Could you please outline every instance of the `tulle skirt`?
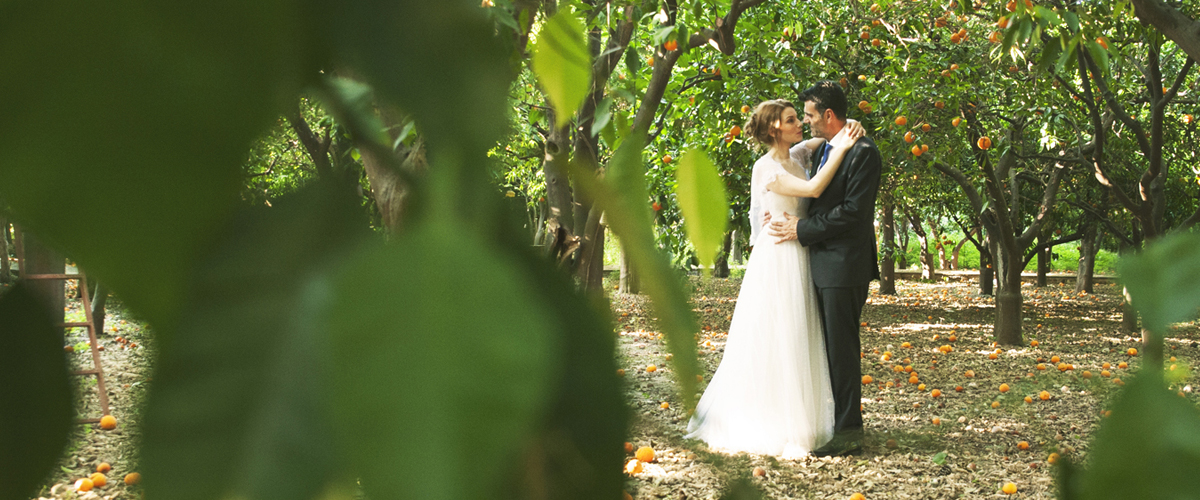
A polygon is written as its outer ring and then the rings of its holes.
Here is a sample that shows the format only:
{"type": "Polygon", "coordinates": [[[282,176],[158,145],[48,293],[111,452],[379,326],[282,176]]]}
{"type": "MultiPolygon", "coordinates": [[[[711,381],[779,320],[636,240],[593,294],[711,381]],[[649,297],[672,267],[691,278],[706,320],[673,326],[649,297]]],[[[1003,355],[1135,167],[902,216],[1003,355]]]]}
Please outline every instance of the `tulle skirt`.
{"type": "Polygon", "coordinates": [[[721,362],[700,400],[685,437],[703,440],[714,450],[736,453],[745,452],[789,458],[800,458],[829,441],[833,435],[834,405],[815,286],[811,281],[808,249],[793,241],[775,245],[773,237],[762,233],[749,258],[721,362]]]}

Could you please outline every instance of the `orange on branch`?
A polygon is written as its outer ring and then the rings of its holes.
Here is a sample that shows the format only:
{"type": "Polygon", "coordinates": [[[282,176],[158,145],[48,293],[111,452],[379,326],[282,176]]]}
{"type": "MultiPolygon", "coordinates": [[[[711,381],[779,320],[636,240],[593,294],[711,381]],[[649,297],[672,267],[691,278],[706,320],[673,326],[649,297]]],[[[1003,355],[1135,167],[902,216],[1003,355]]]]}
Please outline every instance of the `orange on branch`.
{"type": "Polygon", "coordinates": [[[904,140],[908,143],[911,143],[915,141],[915,133],[914,135],[912,131],[907,131],[904,136],[904,140]]]}
{"type": "Polygon", "coordinates": [[[924,132],[928,132],[930,131],[932,127],[929,123],[923,123],[920,128],[924,132]]]}
{"type": "Polygon", "coordinates": [[[992,146],[992,142],[990,138],[986,136],[982,136],[977,141],[977,145],[979,149],[984,150],[988,150],[992,146]]]}
{"type": "Polygon", "coordinates": [[[743,113],[747,113],[751,111],[751,110],[750,106],[746,105],[743,105],[741,108],[741,112],[743,113]]]}
{"type": "Polygon", "coordinates": [[[911,153],[915,156],[920,157],[923,153],[923,152],[920,146],[916,145],[914,145],[911,150],[911,153]]]}
{"type": "Polygon", "coordinates": [[[1009,17],[1005,16],[1003,17],[1002,17],[998,20],[997,25],[1000,29],[1005,29],[1009,26],[1010,22],[1009,17]]]}
{"type": "Polygon", "coordinates": [[[676,40],[668,40],[663,46],[666,51],[670,52],[674,51],[678,48],[678,44],[676,40]]]}
{"type": "Polygon", "coordinates": [[[904,126],[907,124],[907,120],[906,116],[903,115],[899,116],[895,119],[895,124],[898,126],[904,126]]]}

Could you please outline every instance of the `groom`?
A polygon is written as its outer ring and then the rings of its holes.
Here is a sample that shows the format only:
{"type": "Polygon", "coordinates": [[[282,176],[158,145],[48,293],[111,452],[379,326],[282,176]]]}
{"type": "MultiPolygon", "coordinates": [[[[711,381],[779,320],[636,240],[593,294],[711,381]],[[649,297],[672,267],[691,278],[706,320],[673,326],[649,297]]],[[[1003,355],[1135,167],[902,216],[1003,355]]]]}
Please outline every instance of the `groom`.
{"type": "MultiPolygon", "coordinates": [[[[841,167],[822,194],[810,203],[807,219],[801,220],[791,216],[771,221],[769,232],[780,242],[795,239],[809,249],[812,276],[817,289],[818,304],[821,310],[835,409],[834,438],[813,452],[816,456],[846,455],[861,452],[863,439],[863,425],[861,412],[860,317],[868,295],[869,281],[879,278],[874,231],[875,203],[881,175],[881,154],[870,137],[861,137],[845,155],[841,167]]],[[[821,81],[803,92],[804,118],[814,136],[831,140],[846,124],[847,100],[839,85],[830,81],[821,81]]],[[[822,166],[831,147],[827,141],[825,148],[814,153],[810,178],[822,166]]]]}

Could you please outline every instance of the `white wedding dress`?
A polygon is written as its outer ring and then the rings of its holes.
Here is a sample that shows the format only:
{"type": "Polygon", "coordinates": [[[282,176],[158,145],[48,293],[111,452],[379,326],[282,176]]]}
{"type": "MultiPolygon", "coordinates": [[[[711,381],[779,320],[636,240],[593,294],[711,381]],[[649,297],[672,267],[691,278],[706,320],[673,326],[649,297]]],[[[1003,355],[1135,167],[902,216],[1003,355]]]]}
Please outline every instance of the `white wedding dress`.
{"type": "Polygon", "coordinates": [[[785,212],[804,219],[809,200],[780,195],[766,190],[766,186],[784,171],[805,180],[811,151],[799,144],[790,151],[796,164],[786,168],[768,154],[755,163],[752,176],[751,215],[753,250],[749,258],[721,362],[707,387],[687,428],[687,438],[703,439],[714,451],[745,452],[797,459],[829,441],[833,436],[834,406],[815,286],[811,280],[808,250],[794,240],[776,244],[774,238],[758,228],[764,209],[777,219],[785,212]]]}

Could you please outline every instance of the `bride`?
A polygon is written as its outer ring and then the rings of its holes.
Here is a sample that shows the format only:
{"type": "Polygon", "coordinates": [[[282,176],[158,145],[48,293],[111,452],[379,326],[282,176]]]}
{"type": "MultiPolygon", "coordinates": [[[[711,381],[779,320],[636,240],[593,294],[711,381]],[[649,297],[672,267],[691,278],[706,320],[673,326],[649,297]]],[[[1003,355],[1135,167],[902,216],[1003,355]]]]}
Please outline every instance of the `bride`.
{"type": "Polygon", "coordinates": [[[766,211],[775,219],[786,213],[805,219],[808,199],[820,196],[839,166],[845,153],[863,133],[860,123],[852,121],[827,146],[821,138],[803,141],[803,127],[792,102],[779,99],[759,103],[745,129],[758,143],[770,150],[754,164],[751,185],[751,252],[730,327],[723,359],[704,393],[687,428],[687,438],[703,439],[714,450],[772,455],[787,458],[801,458],[833,437],[834,407],[819,309],[810,272],[808,250],[793,240],[778,244],[760,228],[766,211]],[[827,159],[810,181],[808,172],[815,149],[825,146],[827,159]]]}

